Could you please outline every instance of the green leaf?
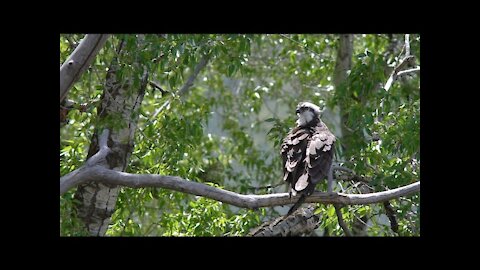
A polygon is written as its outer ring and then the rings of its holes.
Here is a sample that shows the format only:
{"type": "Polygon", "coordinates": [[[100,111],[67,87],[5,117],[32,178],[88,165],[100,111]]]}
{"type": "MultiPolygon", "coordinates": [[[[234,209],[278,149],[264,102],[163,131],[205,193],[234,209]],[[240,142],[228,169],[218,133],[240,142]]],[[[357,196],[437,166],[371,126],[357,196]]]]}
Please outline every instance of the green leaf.
{"type": "Polygon", "coordinates": [[[329,217],[333,217],[335,214],[335,208],[333,206],[329,206],[328,211],[327,209],[327,214],[329,217]]]}
{"type": "Polygon", "coordinates": [[[295,64],[296,58],[295,52],[291,52],[290,55],[290,62],[291,64],[295,64]]]}
{"type": "Polygon", "coordinates": [[[175,72],[172,71],[169,75],[168,78],[169,85],[171,89],[177,88],[176,87],[177,77],[175,73],[175,72]]]}
{"type": "Polygon", "coordinates": [[[233,76],[234,73],[236,69],[236,66],[234,64],[230,64],[228,68],[228,70],[227,74],[229,77],[233,76]]]}

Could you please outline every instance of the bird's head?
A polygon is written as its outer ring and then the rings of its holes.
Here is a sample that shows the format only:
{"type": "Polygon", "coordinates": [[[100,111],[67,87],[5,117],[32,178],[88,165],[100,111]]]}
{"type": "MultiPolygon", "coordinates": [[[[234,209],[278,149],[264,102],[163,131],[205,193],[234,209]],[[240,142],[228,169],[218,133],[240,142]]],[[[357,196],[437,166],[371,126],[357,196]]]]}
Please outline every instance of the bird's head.
{"type": "Polygon", "coordinates": [[[311,120],[314,120],[319,119],[321,112],[320,108],[316,105],[313,104],[309,102],[302,102],[297,105],[296,112],[298,118],[297,122],[296,122],[298,126],[303,126],[307,125],[313,121],[311,120]]]}

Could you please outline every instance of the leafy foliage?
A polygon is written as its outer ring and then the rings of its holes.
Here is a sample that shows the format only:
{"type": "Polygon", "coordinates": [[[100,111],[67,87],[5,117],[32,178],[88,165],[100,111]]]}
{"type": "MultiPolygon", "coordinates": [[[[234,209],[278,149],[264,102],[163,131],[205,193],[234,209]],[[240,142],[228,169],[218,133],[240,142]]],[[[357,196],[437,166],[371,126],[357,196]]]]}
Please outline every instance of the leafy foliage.
{"type": "MultiPolygon", "coordinates": [[[[144,63],[150,74],[150,81],[157,83],[163,90],[148,86],[142,105],[135,140],[135,146],[127,168],[127,172],[172,175],[241,193],[262,193],[285,192],[285,186],[273,189],[256,189],[252,187],[280,183],[282,171],[278,145],[295,121],[294,109],[298,102],[309,100],[325,109],[325,121],[335,134],[341,134],[344,128],[350,131],[338,139],[336,160],[369,180],[375,191],[398,187],[420,179],[420,155],[419,134],[420,112],[419,76],[397,81],[387,93],[382,87],[400,53],[404,35],[355,35],[352,69],[345,83],[335,90],[333,86],[333,73],[335,66],[338,35],[289,35],[207,34],[165,34],[161,35],[113,35],[98,54],[94,62],[70,91],[67,98],[86,107],[85,111],[70,110],[67,124],[61,126],[60,172],[63,176],[83,164],[97,120],[97,106],[103,92],[106,72],[123,39],[126,56],[117,75],[138,84],[142,74],[133,64],[137,61],[144,63]],[[206,67],[200,72],[187,92],[182,95],[178,92],[187,82],[201,59],[209,59],[206,67]],[[136,39],[142,39],[140,50],[136,46],[136,39]],[[344,127],[337,123],[340,116],[344,127]]],[[[287,207],[263,208],[255,211],[237,208],[208,199],[157,188],[121,188],[117,203],[107,235],[118,236],[152,235],[177,236],[244,236],[250,229],[287,211],[287,207]]],[[[345,221],[350,225],[363,216],[369,216],[367,235],[419,235],[420,206],[418,194],[412,197],[391,201],[399,222],[399,234],[393,232],[385,221],[385,211],[381,205],[351,206],[342,209],[345,221]]],[[[73,190],[60,197],[60,235],[87,235],[74,211],[73,190]]],[[[319,206],[317,210],[323,216],[319,231],[327,231],[331,235],[342,235],[333,206],[319,206]]],[[[64,62],[83,36],[79,35],[60,35],[60,61],[64,62]]],[[[411,35],[411,54],[419,57],[420,36],[411,35]]],[[[355,183],[344,181],[335,187],[353,193],[358,192],[355,183]]],[[[326,190],[326,186],[319,185],[318,190],[326,190]]]]}

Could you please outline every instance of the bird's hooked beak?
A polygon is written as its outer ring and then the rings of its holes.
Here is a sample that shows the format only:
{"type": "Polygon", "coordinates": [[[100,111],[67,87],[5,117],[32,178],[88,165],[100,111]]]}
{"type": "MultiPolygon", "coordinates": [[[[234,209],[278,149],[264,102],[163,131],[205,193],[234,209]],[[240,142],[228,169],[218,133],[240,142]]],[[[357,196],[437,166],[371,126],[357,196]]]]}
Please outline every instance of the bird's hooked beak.
{"type": "Polygon", "coordinates": [[[300,109],[298,107],[296,110],[297,115],[298,114],[300,113],[300,109]]]}

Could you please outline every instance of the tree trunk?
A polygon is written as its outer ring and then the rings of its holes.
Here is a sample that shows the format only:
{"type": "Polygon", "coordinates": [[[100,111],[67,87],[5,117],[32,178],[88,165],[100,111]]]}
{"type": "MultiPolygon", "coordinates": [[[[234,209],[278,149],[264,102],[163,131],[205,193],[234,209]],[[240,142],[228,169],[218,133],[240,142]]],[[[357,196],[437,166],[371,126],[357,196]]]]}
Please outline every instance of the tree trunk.
{"type": "MultiPolygon", "coordinates": [[[[337,91],[347,79],[348,75],[347,71],[351,70],[352,66],[353,42],[354,34],[342,34],[339,38],[339,44],[338,48],[333,80],[335,91],[337,91]]],[[[341,138],[348,137],[351,133],[347,126],[345,122],[348,117],[345,113],[341,102],[338,107],[333,109],[340,114],[340,118],[341,134],[337,134],[341,138]]],[[[342,141],[343,147],[348,148],[345,141],[342,141]]]]}
{"type": "MultiPolygon", "coordinates": [[[[138,69],[134,73],[140,72],[142,75],[139,86],[135,89],[131,78],[127,78],[123,81],[118,78],[117,73],[125,55],[122,49],[124,41],[121,41],[116,57],[112,62],[107,73],[105,87],[101,103],[97,109],[98,113],[98,122],[102,127],[98,126],[93,136],[87,158],[89,158],[99,151],[98,140],[99,133],[103,128],[107,128],[111,131],[108,140],[108,145],[113,152],[107,156],[107,164],[104,166],[117,171],[125,171],[129,159],[134,147],[134,136],[137,125],[139,109],[143,100],[148,74],[145,67],[135,59],[131,66],[138,69]]],[[[91,235],[98,236],[104,236],[109,225],[111,216],[114,210],[119,190],[118,186],[93,183],[80,185],[76,191],[75,196],[80,202],[77,209],[78,216],[84,223],[91,235]]]]}

